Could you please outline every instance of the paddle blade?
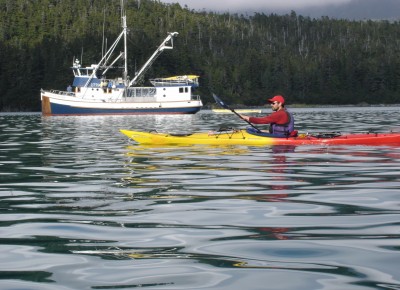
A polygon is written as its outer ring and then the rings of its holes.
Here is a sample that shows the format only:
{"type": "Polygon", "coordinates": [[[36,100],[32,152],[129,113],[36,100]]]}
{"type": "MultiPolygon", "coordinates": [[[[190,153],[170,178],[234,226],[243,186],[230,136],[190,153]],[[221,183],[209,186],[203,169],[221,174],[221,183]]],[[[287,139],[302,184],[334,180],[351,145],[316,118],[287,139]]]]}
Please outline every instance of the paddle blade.
{"type": "Polygon", "coordinates": [[[218,96],[213,93],[213,97],[216,102],[217,103],[222,107],[226,109],[227,109],[231,110],[230,109],[227,104],[224,103],[218,96]]]}

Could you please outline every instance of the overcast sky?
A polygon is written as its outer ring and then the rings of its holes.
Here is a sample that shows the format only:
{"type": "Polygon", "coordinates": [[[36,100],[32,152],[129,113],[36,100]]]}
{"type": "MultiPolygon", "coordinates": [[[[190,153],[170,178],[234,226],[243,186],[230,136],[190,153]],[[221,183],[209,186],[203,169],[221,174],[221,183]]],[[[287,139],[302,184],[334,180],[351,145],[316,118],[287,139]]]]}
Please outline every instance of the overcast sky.
{"type": "Polygon", "coordinates": [[[331,4],[341,4],[350,2],[352,0],[224,0],[226,1],[220,0],[160,0],[161,2],[168,3],[179,3],[183,8],[186,4],[189,9],[200,10],[229,12],[233,13],[237,11],[246,11],[253,12],[259,10],[267,10],[271,11],[276,9],[277,11],[282,10],[292,10],[315,7],[324,6],[331,4]]]}
{"type": "Polygon", "coordinates": [[[299,15],[315,18],[326,16],[339,19],[358,20],[372,19],[373,20],[400,20],[400,0],[158,0],[167,4],[178,3],[183,7],[187,6],[189,10],[224,13],[251,15],[255,12],[269,14],[274,13],[280,15],[287,14],[294,10],[299,15]]]}

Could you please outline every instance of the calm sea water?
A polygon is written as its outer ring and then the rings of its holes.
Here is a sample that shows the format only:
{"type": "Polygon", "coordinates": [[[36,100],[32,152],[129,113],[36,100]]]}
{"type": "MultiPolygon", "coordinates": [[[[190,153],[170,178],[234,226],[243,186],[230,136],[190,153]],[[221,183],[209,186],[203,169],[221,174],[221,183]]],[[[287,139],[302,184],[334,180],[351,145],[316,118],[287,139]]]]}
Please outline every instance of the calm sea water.
{"type": "MultiPolygon", "coordinates": [[[[0,114],[0,289],[221,289],[225,290],[260,289],[400,289],[400,147],[334,146],[300,146],[295,148],[186,146],[182,147],[140,146],[129,140],[117,130],[124,129],[188,132],[218,129],[220,125],[245,128],[246,124],[233,115],[220,115],[205,111],[189,116],[46,117],[36,114],[0,114]]],[[[357,108],[293,109],[298,129],[304,132],[326,131],[356,132],[400,130],[398,108],[357,108]]]]}

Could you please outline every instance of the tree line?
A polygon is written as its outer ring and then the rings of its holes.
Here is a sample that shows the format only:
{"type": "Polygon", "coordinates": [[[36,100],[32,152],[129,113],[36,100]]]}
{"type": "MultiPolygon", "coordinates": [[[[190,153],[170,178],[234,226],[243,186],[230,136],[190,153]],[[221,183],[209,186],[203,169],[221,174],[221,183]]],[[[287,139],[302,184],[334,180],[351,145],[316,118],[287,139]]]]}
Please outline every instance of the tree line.
{"type": "MultiPolygon", "coordinates": [[[[178,31],[179,35],[174,40],[174,50],[164,52],[146,74],[145,79],[166,76],[188,74],[199,74],[201,86],[198,90],[205,104],[212,102],[212,92],[216,93],[232,104],[241,104],[251,106],[262,105],[268,97],[276,93],[284,93],[292,104],[387,104],[400,103],[400,23],[385,21],[353,21],[333,19],[326,17],[316,19],[299,15],[294,12],[286,15],[265,14],[243,15],[190,10],[177,4],[165,4],[155,0],[125,0],[127,8],[128,32],[128,62],[131,76],[140,68],[169,32],[178,31]]],[[[65,90],[72,80],[71,66],[74,58],[82,59],[85,66],[99,61],[103,44],[111,44],[121,31],[120,10],[120,0],[0,0],[0,110],[40,110],[40,88],[65,90]]]]}

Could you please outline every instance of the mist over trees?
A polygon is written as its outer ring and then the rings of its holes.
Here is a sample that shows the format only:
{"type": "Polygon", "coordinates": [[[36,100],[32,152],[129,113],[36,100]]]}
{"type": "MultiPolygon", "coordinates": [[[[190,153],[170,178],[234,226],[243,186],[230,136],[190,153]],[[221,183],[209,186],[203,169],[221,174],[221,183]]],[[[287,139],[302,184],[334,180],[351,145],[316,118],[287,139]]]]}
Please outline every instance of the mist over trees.
{"type": "MultiPolygon", "coordinates": [[[[176,4],[166,4],[151,0],[127,0],[127,17],[129,30],[128,59],[130,75],[140,68],[169,32],[178,31],[179,35],[174,40],[174,50],[164,52],[145,75],[145,79],[184,74],[199,74],[201,87],[197,90],[205,103],[212,103],[212,92],[216,93],[232,104],[261,105],[265,103],[266,98],[276,93],[284,93],[291,104],[387,104],[400,103],[400,23],[385,21],[353,21],[332,19],[325,17],[314,19],[292,13],[281,16],[261,13],[250,16],[194,11],[176,4]]],[[[0,110],[40,110],[40,88],[65,90],[72,81],[73,76],[70,68],[75,57],[81,59],[84,66],[97,63],[101,56],[104,29],[109,46],[121,31],[120,10],[120,0],[0,0],[0,110]]]]}

